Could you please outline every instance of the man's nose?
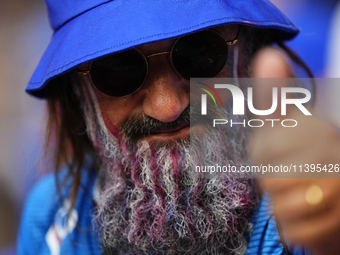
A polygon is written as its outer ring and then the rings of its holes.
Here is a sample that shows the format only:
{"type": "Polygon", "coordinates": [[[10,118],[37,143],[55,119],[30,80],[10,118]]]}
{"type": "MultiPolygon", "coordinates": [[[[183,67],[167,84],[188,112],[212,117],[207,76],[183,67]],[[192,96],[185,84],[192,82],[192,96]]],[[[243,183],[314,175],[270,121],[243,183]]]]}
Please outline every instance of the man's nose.
{"type": "Polygon", "coordinates": [[[179,76],[172,68],[170,64],[167,60],[167,56],[165,55],[149,59],[149,73],[146,82],[143,87],[145,95],[143,103],[143,109],[145,114],[162,122],[170,122],[176,120],[187,106],[189,105],[190,97],[190,86],[189,81],[179,76]]]}

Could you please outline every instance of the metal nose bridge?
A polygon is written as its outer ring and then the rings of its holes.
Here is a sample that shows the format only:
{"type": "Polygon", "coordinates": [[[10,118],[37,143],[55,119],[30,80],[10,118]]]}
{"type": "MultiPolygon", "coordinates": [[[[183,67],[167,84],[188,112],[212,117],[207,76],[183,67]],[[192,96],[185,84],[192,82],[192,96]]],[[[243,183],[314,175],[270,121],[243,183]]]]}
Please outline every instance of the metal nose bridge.
{"type": "Polygon", "coordinates": [[[145,57],[148,58],[161,55],[169,54],[171,52],[157,52],[159,53],[154,53],[147,56],[145,57]]]}

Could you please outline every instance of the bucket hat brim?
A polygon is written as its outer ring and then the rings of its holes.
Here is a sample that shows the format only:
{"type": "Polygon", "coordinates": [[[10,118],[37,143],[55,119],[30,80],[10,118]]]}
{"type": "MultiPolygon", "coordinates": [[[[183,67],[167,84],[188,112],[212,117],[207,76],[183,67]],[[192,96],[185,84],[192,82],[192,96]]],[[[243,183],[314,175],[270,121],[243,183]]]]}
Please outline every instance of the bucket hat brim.
{"type": "MultiPolygon", "coordinates": [[[[82,64],[113,53],[118,52],[149,43],[178,37],[212,27],[229,24],[237,24],[270,29],[279,41],[292,39],[300,30],[271,3],[266,0],[185,0],[168,0],[164,1],[156,0],[143,1],[139,0],[116,0],[102,3],[86,10],[68,19],[55,30],[50,43],[26,88],[29,94],[41,98],[45,97],[45,89],[50,80],[67,72],[82,64]]],[[[53,16],[50,11],[50,19],[53,26],[53,16]]]]}

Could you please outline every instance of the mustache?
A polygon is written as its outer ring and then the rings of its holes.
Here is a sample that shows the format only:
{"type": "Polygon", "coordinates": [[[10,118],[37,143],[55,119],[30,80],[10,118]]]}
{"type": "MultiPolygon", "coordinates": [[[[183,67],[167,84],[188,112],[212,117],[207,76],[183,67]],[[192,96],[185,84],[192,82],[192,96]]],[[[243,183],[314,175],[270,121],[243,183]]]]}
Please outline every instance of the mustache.
{"type": "Polygon", "coordinates": [[[131,139],[133,140],[163,131],[168,131],[177,129],[185,126],[190,125],[190,117],[192,114],[192,108],[189,104],[185,109],[180,115],[177,119],[171,122],[162,122],[158,120],[147,115],[143,112],[137,115],[131,117],[127,120],[122,129],[122,133],[127,139],[131,139]]]}
{"type": "Polygon", "coordinates": [[[122,135],[129,141],[134,140],[157,133],[161,132],[172,131],[190,125],[195,125],[197,122],[212,123],[212,120],[220,114],[212,112],[212,114],[203,116],[201,114],[201,106],[199,102],[190,104],[186,107],[177,119],[171,122],[162,122],[145,114],[146,113],[142,112],[129,118],[124,125],[121,130],[122,135]]]}

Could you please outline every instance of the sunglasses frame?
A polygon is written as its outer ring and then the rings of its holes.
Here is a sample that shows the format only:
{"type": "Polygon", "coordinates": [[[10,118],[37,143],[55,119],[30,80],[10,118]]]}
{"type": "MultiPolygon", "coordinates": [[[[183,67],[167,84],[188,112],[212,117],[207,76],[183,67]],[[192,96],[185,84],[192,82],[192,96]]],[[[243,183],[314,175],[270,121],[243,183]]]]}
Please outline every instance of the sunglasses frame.
{"type": "MultiPolygon", "coordinates": [[[[176,69],[173,64],[172,54],[174,47],[178,41],[184,37],[186,37],[184,36],[177,38],[172,45],[170,51],[165,51],[161,52],[153,53],[147,56],[142,53],[139,49],[135,48],[129,49],[132,50],[137,51],[143,58],[145,62],[146,66],[146,74],[143,81],[139,87],[137,89],[130,93],[122,96],[115,96],[107,95],[109,96],[118,98],[122,98],[130,95],[140,90],[140,89],[143,85],[148,75],[149,68],[148,59],[148,58],[168,54],[169,56],[168,58],[173,70],[175,71],[177,75],[187,80],[189,80],[178,73],[176,69]]],[[[108,95],[97,88],[97,87],[92,80],[91,75],[91,68],[93,61],[92,61],[87,65],[87,69],[81,71],[78,67],[76,72],[80,75],[89,77],[91,84],[102,93],[108,95]]],[[[235,39],[227,41],[222,34],[212,29],[207,29],[207,31],[210,31],[214,33],[220,37],[225,42],[226,46],[231,46],[237,43],[238,41],[239,34],[241,29],[241,26],[239,26],[237,34],[235,38],[235,39]]],[[[118,53],[117,51],[116,53],[112,53],[114,54],[118,53]]],[[[186,35],[186,36],[190,36],[191,35],[186,35]]],[[[105,58],[106,56],[102,57],[105,58]]]]}

